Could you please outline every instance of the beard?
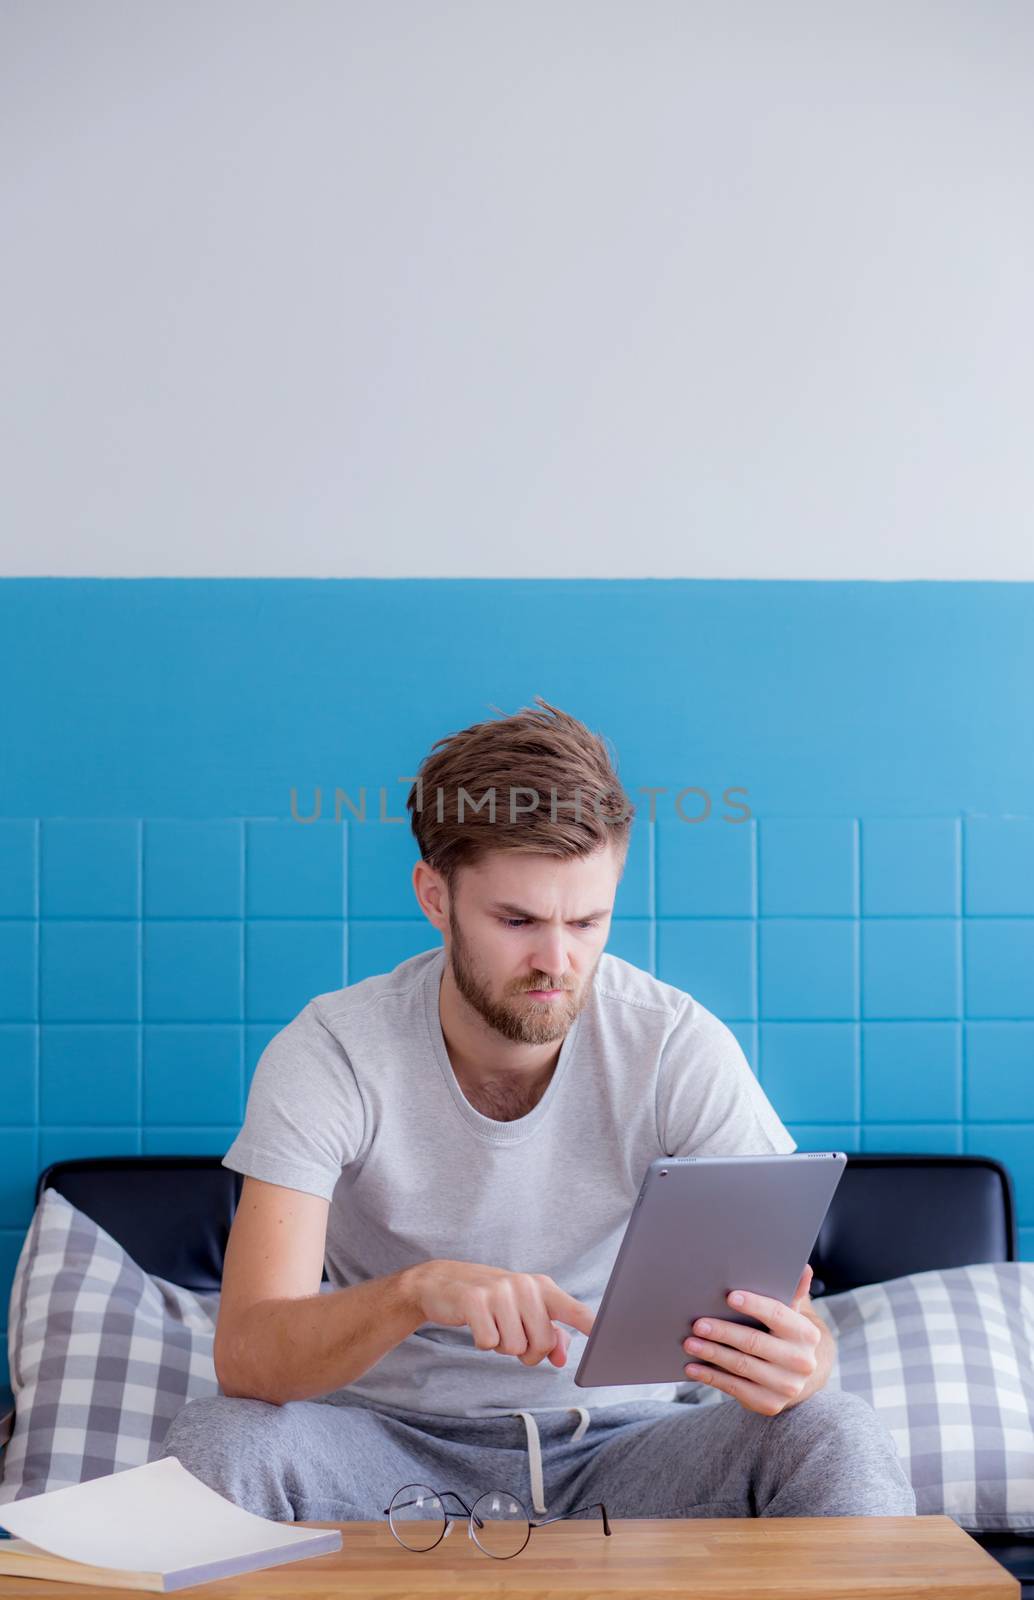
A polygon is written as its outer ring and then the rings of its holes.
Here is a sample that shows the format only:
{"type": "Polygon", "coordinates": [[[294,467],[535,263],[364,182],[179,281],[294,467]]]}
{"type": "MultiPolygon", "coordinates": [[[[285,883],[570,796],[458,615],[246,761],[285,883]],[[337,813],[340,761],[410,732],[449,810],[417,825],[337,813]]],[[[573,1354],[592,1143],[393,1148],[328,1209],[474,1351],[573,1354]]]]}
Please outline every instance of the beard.
{"type": "Polygon", "coordinates": [[[450,903],[449,914],[451,936],[450,965],[456,987],[467,1002],[487,1024],[506,1039],[519,1043],[544,1044],[563,1039],[588,1000],[599,961],[599,955],[579,991],[572,990],[566,982],[555,983],[548,974],[533,975],[510,997],[496,1000],[479,970],[471,949],[463,935],[450,903]],[[535,988],[564,988],[566,992],[562,998],[544,1001],[528,998],[528,990],[535,988]]]}

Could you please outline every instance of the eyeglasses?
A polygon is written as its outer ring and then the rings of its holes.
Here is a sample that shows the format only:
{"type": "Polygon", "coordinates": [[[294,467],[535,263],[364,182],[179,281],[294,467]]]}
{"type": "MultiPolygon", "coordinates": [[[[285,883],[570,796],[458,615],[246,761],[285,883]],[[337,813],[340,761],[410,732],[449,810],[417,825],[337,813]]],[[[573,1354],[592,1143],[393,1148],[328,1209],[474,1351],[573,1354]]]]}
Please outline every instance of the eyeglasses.
{"type": "Polygon", "coordinates": [[[488,1490],[469,1508],[455,1491],[437,1491],[423,1484],[407,1484],[397,1491],[385,1513],[392,1533],[403,1547],[415,1552],[429,1551],[448,1535],[457,1521],[467,1520],[469,1537],[487,1554],[498,1559],[508,1559],[520,1553],[528,1542],[532,1528],[541,1527],[597,1508],[601,1510],[604,1534],[609,1537],[612,1531],[603,1502],[583,1506],[572,1512],[531,1522],[523,1504],[517,1497],[504,1490],[488,1490]],[[442,1502],[451,1498],[463,1507],[462,1513],[447,1510],[442,1502]]]}

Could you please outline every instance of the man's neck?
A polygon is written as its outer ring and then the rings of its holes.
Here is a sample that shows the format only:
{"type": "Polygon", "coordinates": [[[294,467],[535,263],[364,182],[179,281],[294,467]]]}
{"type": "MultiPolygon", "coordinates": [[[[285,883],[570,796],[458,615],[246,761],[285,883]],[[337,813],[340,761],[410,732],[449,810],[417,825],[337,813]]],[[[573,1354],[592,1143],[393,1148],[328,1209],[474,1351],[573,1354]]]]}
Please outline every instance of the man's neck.
{"type": "Polygon", "coordinates": [[[477,1083],[468,1083],[454,1067],[454,1073],[464,1098],[481,1114],[495,1121],[508,1122],[526,1116],[538,1103],[546,1092],[554,1071],[555,1065],[542,1080],[530,1085],[526,1080],[515,1081],[511,1078],[501,1078],[490,1081],[479,1079],[477,1083]]]}
{"type": "Polygon", "coordinates": [[[475,1096],[507,1096],[519,1103],[527,1102],[533,1095],[536,1100],[544,1093],[560,1055],[563,1039],[536,1045],[508,1040],[487,1024],[457,989],[447,964],[442,975],[438,998],[440,1019],[445,1046],[456,1077],[468,1100],[475,1096]]]}

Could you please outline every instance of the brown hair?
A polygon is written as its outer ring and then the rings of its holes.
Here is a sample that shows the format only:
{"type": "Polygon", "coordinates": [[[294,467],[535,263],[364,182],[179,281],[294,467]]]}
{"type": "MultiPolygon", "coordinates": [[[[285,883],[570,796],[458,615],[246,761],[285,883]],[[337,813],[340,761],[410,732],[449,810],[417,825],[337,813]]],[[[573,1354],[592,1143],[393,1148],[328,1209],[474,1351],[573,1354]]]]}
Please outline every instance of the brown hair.
{"type": "Polygon", "coordinates": [[[585,857],[611,842],[623,871],[635,808],[620,784],[605,738],[590,731],[583,723],[536,695],[538,709],[526,708],[513,715],[478,723],[436,741],[422,762],[406,802],[422,859],[442,874],[451,891],[457,871],[498,849],[520,850],[562,858],[585,857]]]}

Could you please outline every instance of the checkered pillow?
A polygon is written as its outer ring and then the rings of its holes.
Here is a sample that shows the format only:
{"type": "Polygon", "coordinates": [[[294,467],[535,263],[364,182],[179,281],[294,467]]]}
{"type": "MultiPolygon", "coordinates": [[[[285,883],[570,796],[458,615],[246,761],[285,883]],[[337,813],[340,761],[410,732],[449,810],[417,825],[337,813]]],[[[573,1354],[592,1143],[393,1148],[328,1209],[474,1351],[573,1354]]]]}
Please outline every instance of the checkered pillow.
{"type": "Polygon", "coordinates": [[[886,1424],[915,1490],[918,1514],[948,1514],[968,1531],[1034,1531],[1034,1261],[984,1264],[914,1274],[813,1300],[814,1309],[826,1321],[837,1342],[837,1359],[828,1384],[863,1396],[886,1424]]]}
{"type": "Polygon", "coordinates": [[[156,1459],[172,1420],[190,1398],[218,1393],[212,1350],[219,1293],[197,1294],[144,1272],[106,1232],[52,1189],[46,1189],[39,1203],[19,1256],[10,1301],[8,1342],[15,1415],[12,1437],[0,1459],[0,1503],[75,1484],[156,1459]]]}

